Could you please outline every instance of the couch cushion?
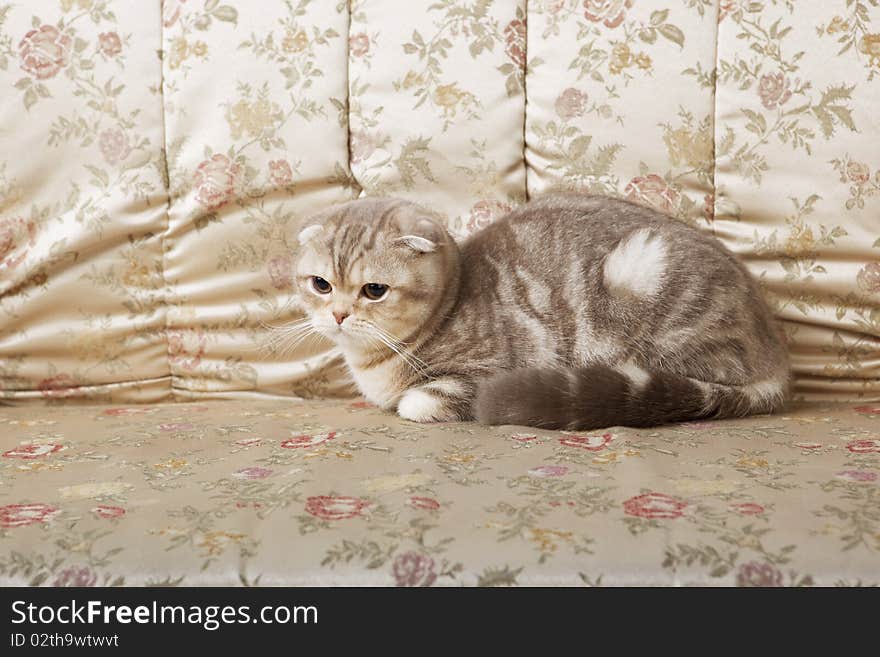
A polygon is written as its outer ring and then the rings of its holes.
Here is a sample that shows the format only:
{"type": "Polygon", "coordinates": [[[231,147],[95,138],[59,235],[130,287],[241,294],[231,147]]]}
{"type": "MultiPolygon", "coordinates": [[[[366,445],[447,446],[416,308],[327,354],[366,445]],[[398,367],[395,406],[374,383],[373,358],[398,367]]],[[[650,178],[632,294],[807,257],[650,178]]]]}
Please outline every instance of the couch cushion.
{"type": "Polygon", "coordinates": [[[367,0],[353,4],[349,42],[349,98],[351,118],[351,171],[366,195],[398,196],[421,203],[442,215],[455,236],[466,236],[524,201],[526,196],[523,154],[524,87],[526,24],[525,0],[499,0],[464,4],[444,1],[420,0],[403,3],[392,0],[367,0]]]}
{"type": "Polygon", "coordinates": [[[532,2],[529,13],[526,129],[529,194],[534,195],[552,188],[566,188],[627,197],[704,228],[710,225],[713,187],[713,89],[711,79],[715,54],[715,12],[704,3],[635,3],[623,0],[587,2],[532,2]]]}
{"type": "Polygon", "coordinates": [[[880,7],[857,3],[798,3],[763,3],[758,13],[724,4],[719,18],[716,126],[716,232],[731,249],[742,255],[762,282],[788,334],[799,394],[809,397],[876,397],[880,392],[880,155],[878,151],[880,58],[865,51],[879,48],[880,7]]]}
{"type": "Polygon", "coordinates": [[[342,3],[166,3],[163,26],[163,81],[166,137],[171,198],[165,244],[165,275],[168,282],[168,354],[175,398],[195,398],[254,391],[278,395],[334,395],[345,389],[338,362],[326,354],[327,346],[308,342],[290,351],[288,342],[274,344],[264,325],[282,325],[298,316],[291,304],[291,270],[298,226],[310,214],[353,197],[348,163],[347,118],[345,111],[348,15],[342,3]]]}
{"type": "Polygon", "coordinates": [[[159,3],[125,3],[84,12],[84,3],[66,2],[17,2],[0,7],[0,301],[0,395],[18,399],[83,397],[155,401],[168,396],[169,382],[164,330],[162,234],[166,226],[162,119],[158,83],[160,72],[158,29],[145,30],[145,25],[159,26],[159,3]]]}
{"type": "Polygon", "coordinates": [[[214,402],[126,407],[78,406],[8,410],[0,416],[0,581],[4,585],[51,584],[278,585],[825,585],[880,584],[880,405],[807,405],[780,416],[720,422],[697,422],[643,430],[616,428],[584,435],[471,424],[417,425],[356,402],[214,402]]]}

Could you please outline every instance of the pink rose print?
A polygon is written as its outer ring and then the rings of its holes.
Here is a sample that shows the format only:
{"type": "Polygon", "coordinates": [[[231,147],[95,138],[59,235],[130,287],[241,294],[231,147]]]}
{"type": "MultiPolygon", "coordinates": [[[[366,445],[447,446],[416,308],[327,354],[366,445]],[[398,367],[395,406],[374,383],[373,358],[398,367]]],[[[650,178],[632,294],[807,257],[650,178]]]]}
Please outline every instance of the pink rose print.
{"type": "Polygon", "coordinates": [[[647,518],[675,519],[682,516],[687,504],[666,494],[650,492],[629,499],[623,503],[625,514],[647,518]]]}
{"type": "Polygon", "coordinates": [[[758,504],[749,502],[750,503],[743,503],[731,504],[730,509],[734,512],[743,515],[751,516],[752,515],[759,515],[763,514],[765,510],[764,507],[758,504]]]}
{"type": "Polygon", "coordinates": [[[188,0],[164,0],[162,5],[163,13],[163,24],[166,28],[171,27],[175,24],[179,17],[182,9],[181,5],[185,3],[188,0]]]}
{"type": "Polygon", "coordinates": [[[21,248],[26,244],[31,247],[35,245],[37,226],[33,221],[26,221],[20,218],[0,219],[0,272],[13,269],[23,262],[28,253],[28,248],[21,248]]]}
{"type": "Polygon", "coordinates": [[[269,162],[269,178],[273,185],[277,187],[285,187],[292,183],[293,174],[291,166],[286,160],[281,159],[269,162]]]}
{"type": "Polygon", "coordinates": [[[122,43],[119,35],[115,32],[107,32],[99,35],[99,48],[102,54],[109,58],[112,58],[120,54],[122,50],[122,43]]]}
{"type": "Polygon", "coordinates": [[[880,405],[865,405],[863,406],[854,407],[853,411],[854,410],[859,413],[866,414],[876,414],[880,415],[880,405]]]}
{"type": "Polygon", "coordinates": [[[46,504],[38,503],[31,504],[13,504],[4,506],[0,506],[0,527],[4,527],[9,528],[49,522],[59,510],[55,507],[46,504]]]}
{"type": "Polygon", "coordinates": [[[719,24],[725,19],[727,15],[733,13],[736,8],[736,0],[721,0],[719,5],[718,22],[719,24]]]}
{"type": "Polygon", "coordinates": [[[268,468],[253,466],[255,467],[248,467],[237,470],[233,475],[234,476],[241,479],[256,480],[265,479],[273,474],[273,470],[268,468]]]}
{"type": "Polygon", "coordinates": [[[62,373],[55,376],[44,379],[38,383],[37,388],[43,397],[48,398],[62,398],[74,395],[76,391],[77,385],[74,379],[66,373],[62,373]]]}
{"type": "Polygon", "coordinates": [[[187,371],[192,371],[198,367],[206,351],[206,337],[202,329],[182,329],[167,331],[168,349],[168,355],[172,364],[187,371]]]}
{"type": "Polygon", "coordinates": [[[850,442],[846,445],[846,449],[855,454],[876,453],[880,453],[880,440],[876,439],[864,439],[850,442]]]}
{"type": "Polygon", "coordinates": [[[99,505],[91,510],[97,516],[104,519],[113,519],[121,517],[127,512],[123,507],[104,505],[99,505]]]}
{"type": "Polygon", "coordinates": [[[569,468],[565,466],[551,465],[544,465],[529,470],[528,474],[535,477],[552,477],[563,476],[568,472],[569,468]]]}
{"type": "Polygon", "coordinates": [[[105,160],[109,164],[115,164],[127,158],[131,151],[126,133],[117,128],[111,128],[100,132],[98,139],[99,148],[105,160]]]}
{"type": "Polygon", "coordinates": [[[63,449],[63,445],[51,443],[41,444],[21,445],[11,450],[5,452],[1,455],[6,458],[14,458],[26,460],[30,460],[43,457],[63,449]]]}
{"type": "Polygon", "coordinates": [[[466,223],[466,228],[469,233],[473,233],[487,226],[497,219],[509,213],[512,209],[511,204],[495,200],[480,200],[473,205],[466,223]]]}
{"type": "Polygon", "coordinates": [[[601,435],[567,436],[559,439],[560,444],[570,447],[575,447],[591,451],[600,451],[606,448],[613,439],[613,434],[606,433],[601,435]]]}
{"type": "Polygon", "coordinates": [[[504,35],[506,42],[505,52],[512,62],[518,67],[524,69],[526,62],[526,25],[525,21],[519,19],[511,20],[505,28],[504,35]]]}
{"type": "Polygon", "coordinates": [[[330,432],[328,433],[309,435],[296,435],[281,442],[280,446],[285,449],[308,448],[314,447],[333,439],[336,435],[336,432],[330,432]]]}
{"type": "Polygon", "coordinates": [[[87,567],[71,567],[61,571],[53,582],[53,586],[58,587],[91,587],[96,585],[98,575],[87,567]]]}
{"type": "Polygon", "coordinates": [[[48,79],[53,77],[69,64],[72,39],[52,25],[42,25],[37,29],[27,32],[19,44],[20,67],[27,73],[40,80],[48,79]]]}
{"type": "Polygon", "coordinates": [[[771,564],[764,562],[753,561],[741,565],[737,571],[736,580],[736,585],[740,587],[778,587],[783,585],[781,572],[771,564]]]}
{"type": "Polygon", "coordinates": [[[362,515],[363,510],[369,506],[369,501],[359,498],[344,496],[314,496],[307,499],[305,509],[308,513],[316,517],[327,520],[336,520],[349,519],[362,515]]]}
{"type": "Polygon", "coordinates": [[[766,74],[761,77],[758,89],[758,93],[765,108],[771,110],[786,103],[790,98],[792,93],[789,89],[790,82],[781,72],[774,74],[766,74]]]}
{"type": "Polygon", "coordinates": [[[352,163],[359,163],[368,159],[375,151],[377,147],[376,139],[369,134],[361,131],[352,131],[350,138],[350,143],[351,159],[352,163]]]}
{"type": "Polygon", "coordinates": [[[349,36],[349,48],[352,55],[356,57],[361,57],[367,54],[370,48],[370,40],[368,35],[364,33],[360,33],[349,36]]]}
{"type": "Polygon", "coordinates": [[[409,498],[409,505],[416,509],[429,510],[434,511],[440,508],[440,503],[431,498],[414,496],[409,498]]]}
{"type": "Polygon", "coordinates": [[[620,25],[624,19],[627,9],[632,7],[633,0],[584,0],[583,4],[585,11],[584,15],[586,19],[592,22],[602,22],[607,28],[614,28],[620,25]]]}
{"type": "Polygon", "coordinates": [[[629,182],[624,191],[626,198],[631,201],[644,204],[668,212],[673,212],[679,203],[680,194],[669,186],[663,178],[656,174],[649,174],[645,176],[639,176],[634,178],[629,182]]]}
{"type": "Polygon", "coordinates": [[[510,439],[522,443],[527,443],[532,442],[537,440],[537,436],[533,434],[517,433],[510,436],[510,439]]]}
{"type": "Polygon", "coordinates": [[[434,583],[437,577],[434,571],[434,560],[429,556],[413,550],[396,556],[392,565],[392,573],[398,587],[427,587],[434,583]]]}
{"type": "Polygon", "coordinates": [[[846,167],[846,172],[848,179],[856,184],[866,182],[870,179],[870,169],[866,164],[854,161],[850,161],[846,167]]]}
{"type": "Polygon", "coordinates": [[[216,210],[234,198],[236,185],[241,171],[240,166],[232,161],[225,155],[217,153],[213,155],[210,159],[203,161],[198,167],[195,173],[194,184],[196,191],[196,199],[205,209],[216,210]]]}
{"type": "Polygon", "coordinates": [[[704,195],[704,202],[703,211],[703,215],[707,222],[713,222],[715,217],[715,195],[712,193],[704,195]]]}
{"type": "Polygon", "coordinates": [[[586,108],[587,100],[587,95],[583,92],[574,88],[567,88],[558,96],[555,102],[555,110],[557,114],[563,121],[582,116],[586,108]]]}
{"type": "Polygon", "coordinates": [[[267,268],[271,283],[274,288],[280,290],[292,288],[293,283],[292,272],[292,262],[290,256],[278,255],[268,261],[267,268]]]}
{"type": "Polygon", "coordinates": [[[877,473],[869,471],[851,470],[837,472],[835,477],[848,481],[860,483],[865,483],[877,481],[878,477],[877,473]]]}

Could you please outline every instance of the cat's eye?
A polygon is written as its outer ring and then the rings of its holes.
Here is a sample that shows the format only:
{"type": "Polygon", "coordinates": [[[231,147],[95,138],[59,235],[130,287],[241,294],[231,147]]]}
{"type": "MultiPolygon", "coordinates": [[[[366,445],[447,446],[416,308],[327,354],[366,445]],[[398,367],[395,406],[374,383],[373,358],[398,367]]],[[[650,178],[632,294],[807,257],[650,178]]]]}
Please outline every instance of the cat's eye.
{"type": "Polygon", "coordinates": [[[384,297],[390,287],[384,284],[368,283],[363,286],[362,291],[363,295],[368,299],[373,301],[377,301],[384,297]]]}
{"type": "Polygon", "coordinates": [[[332,291],[332,286],[329,282],[322,278],[318,276],[312,276],[310,280],[312,288],[316,292],[320,294],[327,294],[332,291]]]}

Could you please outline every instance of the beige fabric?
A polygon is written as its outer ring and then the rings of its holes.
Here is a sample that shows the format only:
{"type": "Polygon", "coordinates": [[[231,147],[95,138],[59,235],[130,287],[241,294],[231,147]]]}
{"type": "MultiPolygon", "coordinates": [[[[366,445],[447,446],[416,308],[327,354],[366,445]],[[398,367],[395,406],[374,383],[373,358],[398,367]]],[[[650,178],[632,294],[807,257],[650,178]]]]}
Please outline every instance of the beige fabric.
{"type": "Polygon", "coordinates": [[[715,53],[715,11],[704,3],[603,2],[536,2],[530,9],[528,56],[537,62],[528,72],[527,134],[529,194],[537,194],[550,188],[586,189],[601,194],[620,194],[706,228],[712,203],[712,149],[713,93],[704,76],[684,74],[684,70],[712,71],[715,53]]]}
{"type": "Polygon", "coordinates": [[[526,41],[525,0],[465,3],[448,0],[419,0],[402,3],[395,0],[360,0],[353,3],[349,56],[352,171],[365,195],[398,196],[424,204],[444,216],[453,235],[464,237],[526,200],[523,145],[525,45],[526,41]]]}
{"type": "Polygon", "coordinates": [[[307,214],[361,194],[395,194],[423,202],[443,215],[456,235],[464,236],[535,193],[560,185],[622,195],[649,203],[713,233],[744,258],[763,283],[789,334],[799,396],[880,399],[880,162],[875,154],[880,110],[880,8],[870,3],[689,0],[650,3],[625,0],[496,0],[481,2],[363,0],[352,3],[317,2],[33,0],[15,0],[0,11],[0,389],[4,398],[155,401],[216,396],[326,396],[349,391],[325,345],[307,344],[286,355],[264,346],[270,336],[264,325],[294,319],[288,270],[296,248],[291,239],[307,214]]]}
{"type": "Polygon", "coordinates": [[[830,3],[767,3],[756,16],[733,6],[723,12],[719,23],[716,149],[716,231],[733,250],[742,254],[765,284],[778,315],[784,319],[801,393],[811,397],[879,395],[880,391],[880,183],[880,7],[859,3],[834,2],[830,3]]]}
{"type": "Polygon", "coordinates": [[[462,424],[418,426],[355,402],[222,402],[132,407],[53,406],[39,412],[19,407],[0,413],[0,584],[365,585],[878,585],[880,579],[880,405],[799,407],[784,415],[713,423],[692,423],[649,430],[615,429],[584,435],[462,424]]]}
{"type": "Polygon", "coordinates": [[[121,3],[111,10],[86,11],[91,2],[17,2],[0,4],[0,391],[16,398],[62,398],[74,395],[152,401],[168,396],[161,246],[167,196],[161,174],[163,135],[159,89],[159,6],[155,3],[121,3]]]}
{"type": "Polygon", "coordinates": [[[169,2],[165,4],[163,81],[169,177],[172,197],[165,243],[165,276],[169,286],[168,355],[176,398],[202,397],[258,389],[264,393],[313,396],[339,393],[342,377],[323,351],[301,349],[285,354],[267,347],[270,340],[264,325],[278,325],[295,317],[291,302],[291,268],[297,229],[306,215],[353,197],[348,168],[347,118],[342,109],[347,93],[346,64],[348,20],[343,4],[321,2],[291,3],[238,2],[233,5],[169,2]]]}

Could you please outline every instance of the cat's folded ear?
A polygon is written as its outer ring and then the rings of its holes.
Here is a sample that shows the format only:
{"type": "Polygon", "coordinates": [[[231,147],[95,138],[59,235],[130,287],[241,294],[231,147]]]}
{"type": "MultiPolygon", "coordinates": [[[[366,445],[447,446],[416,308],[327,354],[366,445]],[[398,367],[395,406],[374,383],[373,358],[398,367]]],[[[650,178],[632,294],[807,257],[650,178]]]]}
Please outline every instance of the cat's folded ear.
{"type": "Polygon", "coordinates": [[[299,233],[298,237],[298,241],[300,245],[304,245],[318,234],[323,231],[323,227],[320,225],[314,224],[316,225],[311,225],[305,228],[299,233]]]}
{"type": "Polygon", "coordinates": [[[429,239],[416,235],[404,235],[393,240],[393,244],[402,244],[420,253],[426,253],[435,251],[437,246],[435,242],[429,239]]]}
{"type": "Polygon", "coordinates": [[[404,245],[417,252],[422,253],[428,253],[437,250],[438,243],[442,242],[442,231],[436,223],[432,220],[424,218],[420,218],[412,223],[406,230],[406,234],[394,239],[392,243],[404,245]]]}

